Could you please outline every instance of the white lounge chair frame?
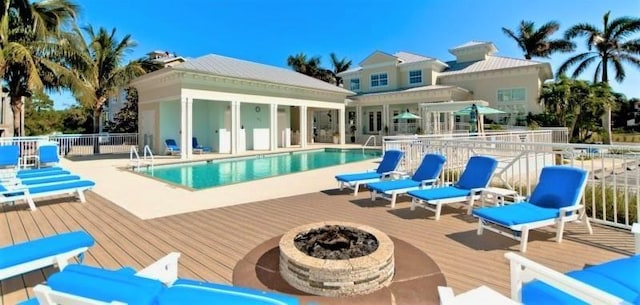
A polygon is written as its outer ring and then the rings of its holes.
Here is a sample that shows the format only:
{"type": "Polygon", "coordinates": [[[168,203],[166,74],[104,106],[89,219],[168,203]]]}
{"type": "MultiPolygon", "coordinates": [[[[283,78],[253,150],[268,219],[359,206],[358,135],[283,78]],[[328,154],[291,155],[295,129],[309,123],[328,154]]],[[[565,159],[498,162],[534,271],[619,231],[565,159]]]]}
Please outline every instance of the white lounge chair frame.
{"type": "MultiPolygon", "coordinates": [[[[563,234],[565,223],[572,221],[581,221],[585,224],[590,235],[594,234],[592,228],[586,213],[585,207],[578,202],[577,204],[559,209],[559,217],[535,222],[528,223],[509,226],[507,227],[510,231],[503,230],[504,227],[497,223],[485,221],[479,217],[478,224],[477,234],[482,236],[484,229],[485,229],[510,238],[520,241],[520,251],[524,253],[527,249],[529,230],[552,225],[557,225],[556,230],[556,242],[560,243],[563,238],[563,234]],[[514,235],[512,231],[519,231],[521,232],[520,236],[514,235]]],[[[578,197],[578,201],[582,199],[587,180],[585,179],[578,197]]]]}
{"type": "Polygon", "coordinates": [[[11,277],[29,272],[35,270],[54,265],[58,265],[57,266],[59,270],[63,270],[68,264],[69,260],[87,251],[89,247],[82,247],[70,251],[46,257],[41,258],[31,261],[9,267],[0,269],[0,281],[11,277]]]}
{"type": "MultiPolygon", "coordinates": [[[[53,191],[39,193],[34,196],[29,191],[28,186],[18,186],[20,187],[7,188],[7,191],[1,192],[0,191],[0,195],[9,194],[20,192],[24,194],[20,195],[17,195],[9,197],[0,197],[0,203],[10,202],[14,202],[20,200],[25,200],[28,204],[31,210],[35,211],[37,208],[34,201],[34,198],[68,194],[68,195],[77,194],[78,199],[82,203],[86,203],[84,192],[92,187],[78,187],[66,189],[52,190],[53,191]]],[[[56,183],[46,183],[44,184],[38,184],[37,186],[56,184],[56,183]]],[[[61,183],[63,182],[56,182],[61,183]]]]}
{"type": "MultiPolygon", "coordinates": [[[[379,198],[390,201],[391,203],[391,208],[394,208],[396,203],[397,197],[399,195],[406,194],[408,191],[422,189],[426,189],[434,187],[438,179],[431,179],[423,180],[418,187],[404,188],[400,189],[396,189],[382,193],[379,193],[375,190],[371,190],[371,200],[374,201],[379,198]]],[[[400,179],[409,179],[412,177],[402,173],[404,177],[400,179]]]]}
{"type": "Polygon", "coordinates": [[[629,304],[620,298],[582,282],[565,275],[514,253],[509,252],[504,255],[510,261],[511,283],[511,298],[516,301],[521,302],[522,298],[522,288],[523,284],[532,280],[536,279],[543,282],[590,304],[629,304]]]}
{"type": "MultiPolygon", "coordinates": [[[[471,214],[472,208],[475,200],[480,200],[482,193],[485,188],[476,188],[470,190],[470,194],[468,196],[460,197],[454,197],[427,201],[412,197],[411,206],[411,211],[414,211],[416,207],[421,207],[427,210],[434,212],[436,221],[440,219],[441,212],[443,204],[466,202],[468,206],[467,214],[471,214]]],[[[447,184],[446,186],[451,186],[451,184],[447,184]]]]}
{"type": "MultiPolygon", "coordinates": [[[[388,173],[383,173],[381,174],[381,178],[376,178],[356,181],[352,183],[341,181],[339,183],[339,190],[341,191],[345,188],[352,189],[354,192],[354,196],[357,196],[360,186],[365,185],[368,183],[382,181],[387,178],[391,176],[394,172],[386,172],[388,173]]],[[[363,172],[373,172],[377,171],[374,168],[373,170],[368,170],[363,172]]]]}

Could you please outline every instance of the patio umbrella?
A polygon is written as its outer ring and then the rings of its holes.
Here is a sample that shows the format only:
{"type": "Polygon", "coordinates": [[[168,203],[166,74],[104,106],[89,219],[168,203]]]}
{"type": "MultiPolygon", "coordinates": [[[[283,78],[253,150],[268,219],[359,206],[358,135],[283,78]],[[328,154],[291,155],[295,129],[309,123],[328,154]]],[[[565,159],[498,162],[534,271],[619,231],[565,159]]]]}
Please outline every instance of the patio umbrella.
{"type": "Polygon", "coordinates": [[[407,110],[407,111],[400,113],[399,114],[394,116],[393,119],[404,120],[405,120],[404,128],[404,132],[408,132],[408,128],[406,120],[413,119],[421,119],[421,117],[417,115],[412,113],[407,110]]]}
{"type": "Polygon", "coordinates": [[[421,117],[408,111],[406,111],[394,116],[393,119],[421,119],[421,117]]]}
{"type": "MultiPolygon", "coordinates": [[[[500,114],[506,113],[504,111],[486,106],[476,105],[477,110],[479,115],[500,114]]],[[[464,108],[456,112],[455,111],[455,115],[470,115],[471,110],[473,106],[473,105],[464,108]]]]}

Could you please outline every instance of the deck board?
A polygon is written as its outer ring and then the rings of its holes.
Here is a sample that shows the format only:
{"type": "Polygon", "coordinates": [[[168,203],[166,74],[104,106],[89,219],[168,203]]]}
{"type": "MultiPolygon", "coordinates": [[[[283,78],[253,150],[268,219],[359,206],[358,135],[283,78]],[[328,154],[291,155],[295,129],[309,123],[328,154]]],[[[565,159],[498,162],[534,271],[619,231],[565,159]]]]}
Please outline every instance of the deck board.
{"type": "MultiPolygon", "coordinates": [[[[444,207],[441,221],[434,221],[431,212],[421,209],[410,211],[407,199],[400,200],[395,209],[389,209],[386,201],[371,202],[366,191],[355,197],[345,191],[329,190],[322,192],[207,210],[148,220],[142,220],[95,193],[87,192],[87,203],[83,204],[65,199],[55,199],[38,202],[38,210],[32,213],[25,205],[5,206],[0,209],[0,244],[4,245],[83,228],[96,239],[96,244],[87,253],[85,263],[106,268],[125,266],[141,268],[172,251],[181,252],[179,276],[202,280],[231,283],[234,265],[259,244],[302,224],[331,220],[349,221],[373,226],[395,237],[409,242],[428,254],[441,268],[449,285],[458,293],[484,284],[504,294],[509,295],[509,266],[503,255],[509,251],[518,251],[518,242],[487,232],[479,238],[476,234],[476,219],[465,214],[464,206],[444,207]]],[[[527,257],[563,272],[630,254],[634,246],[632,236],[626,231],[594,225],[594,235],[587,235],[583,224],[568,224],[564,243],[553,242],[553,229],[532,232],[527,257]]],[[[32,287],[54,272],[56,268],[48,268],[5,280],[0,283],[0,305],[13,304],[32,295],[32,287]]],[[[185,201],[177,204],[189,204],[185,201]]]]}

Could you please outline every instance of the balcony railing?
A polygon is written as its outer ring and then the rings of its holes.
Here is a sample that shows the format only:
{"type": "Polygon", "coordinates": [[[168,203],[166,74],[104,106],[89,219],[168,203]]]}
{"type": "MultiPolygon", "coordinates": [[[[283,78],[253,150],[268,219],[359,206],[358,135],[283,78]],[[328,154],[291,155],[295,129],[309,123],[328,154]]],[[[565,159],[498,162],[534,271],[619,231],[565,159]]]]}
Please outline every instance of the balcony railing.
{"type": "Polygon", "coordinates": [[[128,153],[131,145],[138,145],[138,133],[129,133],[105,134],[66,134],[45,136],[23,137],[10,137],[0,138],[0,145],[16,145],[20,147],[21,156],[37,155],[37,148],[41,143],[50,142],[58,143],[60,155],[86,155],[107,154],[128,153]]]}

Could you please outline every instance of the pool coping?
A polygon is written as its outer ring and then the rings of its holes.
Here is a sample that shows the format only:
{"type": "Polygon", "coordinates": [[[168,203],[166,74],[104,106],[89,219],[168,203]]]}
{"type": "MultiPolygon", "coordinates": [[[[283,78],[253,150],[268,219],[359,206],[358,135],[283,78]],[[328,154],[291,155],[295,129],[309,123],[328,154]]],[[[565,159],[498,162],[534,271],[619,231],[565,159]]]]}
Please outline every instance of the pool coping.
{"type": "MultiPolygon", "coordinates": [[[[262,156],[267,157],[272,157],[282,155],[297,154],[307,152],[317,152],[330,150],[345,151],[358,151],[361,149],[351,148],[338,148],[328,147],[326,148],[302,149],[293,151],[275,152],[271,152],[263,154],[258,154],[239,156],[233,156],[209,159],[193,160],[182,160],[182,162],[173,162],[157,165],[159,167],[165,167],[198,163],[210,163],[227,162],[237,160],[255,159],[262,156]]],[[[128,170],[132,173],[151,179],[193,192],[198,192],[215,188],[237,184],[261,180],[270,178],[295,174],[302,172],[315,170],[330,167],[338,166],[337,164],[332,166],[325,166],[307,170],[280,174],[271,176],[263,177],[247,181],[241,181],[223,184],[224,185],[213,186],[199,189],[191,187],[178,183],[172,181],[166,180],[137,171],[130,168],[121,168],[124,170],[128,170]]],[[[377,156],[365,160],[348,162],[341,165],[379,159],[382,156],[377,156]]],[[[380,149],[365,148],[362,150],[378,151],[380,149]]],[[[144,166],[148,168],[150,166],[144,166]]]]}

